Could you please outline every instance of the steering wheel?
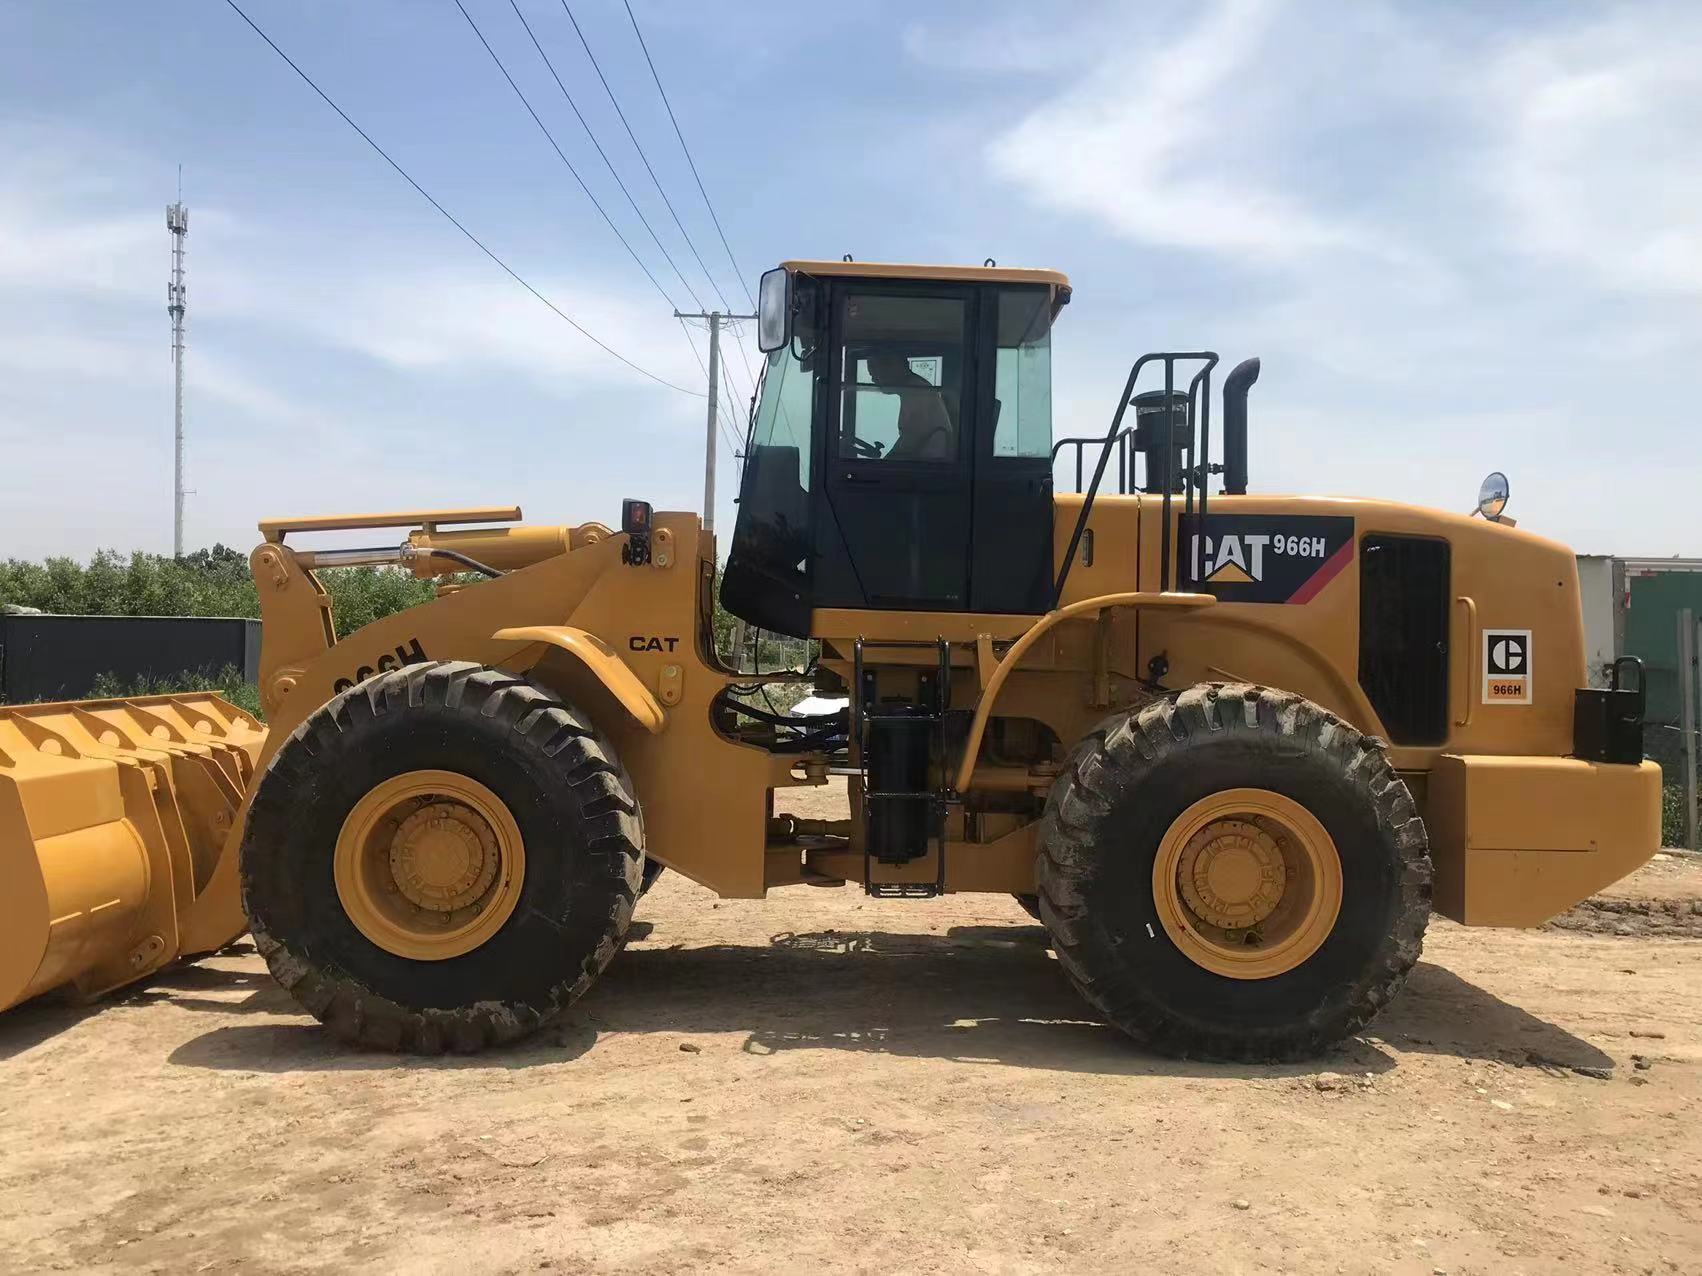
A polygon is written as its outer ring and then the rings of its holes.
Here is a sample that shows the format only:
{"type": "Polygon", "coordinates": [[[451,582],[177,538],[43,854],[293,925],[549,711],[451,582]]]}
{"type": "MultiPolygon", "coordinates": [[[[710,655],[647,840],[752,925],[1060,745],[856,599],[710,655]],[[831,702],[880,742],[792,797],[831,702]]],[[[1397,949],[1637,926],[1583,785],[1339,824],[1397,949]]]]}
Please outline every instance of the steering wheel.
{"type": "Polygon", "coordinates": [[[884,450],[884,443],[866,440],[853,435],[852,442],[855,455],[860,458],[877,459],[882,457],[884,450]]]}

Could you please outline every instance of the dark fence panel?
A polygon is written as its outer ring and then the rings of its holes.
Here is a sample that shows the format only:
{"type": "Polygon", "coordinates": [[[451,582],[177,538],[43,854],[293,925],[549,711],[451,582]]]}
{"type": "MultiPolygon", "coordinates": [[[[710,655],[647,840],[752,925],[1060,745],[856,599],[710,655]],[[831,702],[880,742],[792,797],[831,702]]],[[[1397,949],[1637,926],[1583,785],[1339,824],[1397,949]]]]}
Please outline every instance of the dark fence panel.
{"type": "Polygon", "coordinates": [[[261,621],[229,618],[0,615],[0,702],[82,698],[90,695],[97,678],[106,673],[127,686],[145,678],[160,679],[187,671],[215,674],[227,667],[239,668],[250,683],[258,679],[261,621]]]}

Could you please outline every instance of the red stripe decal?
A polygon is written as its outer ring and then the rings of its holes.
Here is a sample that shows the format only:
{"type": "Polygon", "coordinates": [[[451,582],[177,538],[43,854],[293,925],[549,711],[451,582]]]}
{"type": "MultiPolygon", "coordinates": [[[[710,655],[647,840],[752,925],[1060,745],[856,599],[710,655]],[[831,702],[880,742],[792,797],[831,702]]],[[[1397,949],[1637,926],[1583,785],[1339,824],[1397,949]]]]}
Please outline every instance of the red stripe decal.
{"type": "Polygon", "coordinates": [[[1338,550],[1322,563],[1315,573],[1287,600],[1289,604],[1304,604],[1310,601],[1333,579],[1346,567],[1353,557],[1354,543],[1350,538],[1338,550]]]}

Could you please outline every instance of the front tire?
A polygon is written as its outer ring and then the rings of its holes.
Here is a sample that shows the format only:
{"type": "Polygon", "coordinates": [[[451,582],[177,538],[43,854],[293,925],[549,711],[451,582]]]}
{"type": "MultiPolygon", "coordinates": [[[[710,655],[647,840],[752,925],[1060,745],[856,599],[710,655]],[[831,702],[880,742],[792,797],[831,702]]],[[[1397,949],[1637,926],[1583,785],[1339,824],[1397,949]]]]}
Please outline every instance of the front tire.
{"type": "Polygon", "coordinates": [[[1078,746],[1048,799],[1040,833],[1039,904],[1060,962],[1076,989],[1117,1027],[1158,1051],[1178,1056],[1257,1061],[1308,1058],[1356,1031],[1396,994],[1419,954],[1429,911],[1431,871],[1425,831],[1407,787],[1390,767],[1380,743],[1300,696],[1253,686],[1203,684],[1102,724],[1078,746]]]}
{"type": "Polygon", "coordinates": [[[365,1045],[412,1052],[470,1051],[525,1036],[582,994],[618,950],[630,921],[644,859],[642,820],[636,797],[608,742],[585,717],[536,683],[463,661],[412,665],[371,678],[320,707],[279,748],[259,780],[240,851],[243,898],[255,942],[277,980],[338,1037],[365,1045]]]}

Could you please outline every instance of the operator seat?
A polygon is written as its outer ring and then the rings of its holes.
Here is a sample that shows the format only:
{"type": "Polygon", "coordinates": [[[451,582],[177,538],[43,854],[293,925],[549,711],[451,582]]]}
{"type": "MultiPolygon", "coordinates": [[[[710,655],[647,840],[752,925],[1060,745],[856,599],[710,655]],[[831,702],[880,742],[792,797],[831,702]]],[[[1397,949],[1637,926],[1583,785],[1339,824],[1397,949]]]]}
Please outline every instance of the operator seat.
{"type": "Polygon", "coordinates": [[[899,430],[897,439],[886,455],[886,459],[934,461],[950,461],[956,458],[958,418],[954,394],[932,385],[919,376],[909,374],[915,378],[915,384],[906,384],[893,390],[900,398],[899,430]]]}

